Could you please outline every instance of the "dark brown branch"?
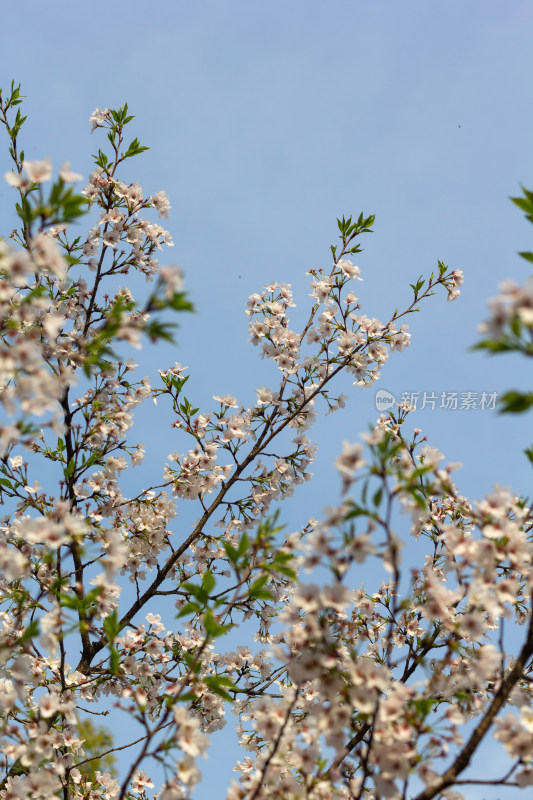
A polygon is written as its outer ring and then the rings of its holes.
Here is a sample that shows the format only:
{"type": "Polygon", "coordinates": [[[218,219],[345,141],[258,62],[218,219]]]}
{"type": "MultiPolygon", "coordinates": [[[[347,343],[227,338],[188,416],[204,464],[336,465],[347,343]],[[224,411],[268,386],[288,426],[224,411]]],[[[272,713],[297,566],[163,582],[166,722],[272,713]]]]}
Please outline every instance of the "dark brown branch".
{"type": "Polygon", "coordinates": [[[481,742],[491,726],[498,713],[505,704],[517,682],[521,679],[526,665],[533,654],[533,613],[532,613],[525,642],[515,663],[502,682],[487,710],[466,744],[450,767],[434,782],[416,796],[413,800],[431,800],[445,789],[455,784],[459,775],[468,767],[473,756],[481,742]]]}

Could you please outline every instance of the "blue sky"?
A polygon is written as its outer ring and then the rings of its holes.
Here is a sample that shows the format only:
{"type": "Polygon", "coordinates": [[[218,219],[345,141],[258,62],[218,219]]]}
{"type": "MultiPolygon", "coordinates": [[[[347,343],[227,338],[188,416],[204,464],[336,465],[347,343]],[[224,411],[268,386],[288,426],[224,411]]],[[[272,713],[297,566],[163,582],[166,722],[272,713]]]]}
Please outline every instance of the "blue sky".
{"type": "MultiPolygon", "coordinates": [[[[448,305],[443,294],[430,299],[411,320],[412,347],[392,356],[377,387],[394,392],[501,392],[510,387],[530,388],[529,376],[519,358],[492,358],[468,351],[499,281],[508,276],[523,280],[527,270],[515,251],[531,248],[530,228],[507,198],[523,185],[533,187],[531,56],[532,6],[530,2],[391,0],[269,0],[125,2],[25,1],[23,7],[3,4],[0,85],[21,81],[29,118],[24,131],[26,158],[52,157],[57,167],[66,159],[86,177],[91,169],[90,155],[104,140],[89,135],[88,117],[95,106],[118,106],[126,100],[136,117],[131,132],[152,149],[131,164],[123,179],[138,180],[148,194],[166,188],[174,209],[167,226],[176,240],[167,261],[181,264],[197,313],[181,320],[178,348],[163,347],[134,356],[149,374],[178,360],[191,367],[190,399],[207,410],[213,394],[231,393],[249,405],[256,386],[272,385],[276,372],[247,343],[246,297],[272,279],[294,284],[296,319],[303,319],[310,303],[307,268],[328,265],[339,214],[376,213],[376,225],[358,261],[365,282],[356,286],[365,313],[385,320],[410,300],[409,282],[434,269],[439,258],[466,273],[461,299],[448,305]]],[[[532,474],[521,449],[533,441],[531,417],[512,419],[485,412],[435,409],[413,413],[411,425],[421,427],[450,460],[464,463],[456,479],[464,494],[481,497],[496,481],[529,493],[532,474]]],[[[373,390],[351,389],[347,409],[318,423],[312,437],[321,445],[314,480],[281,509],[290,528],[338,499],[339,481],[331,467],[344,439],[354,440],[377,417],[373,390]]],[[[168,452],[169,430],[142,413],[134,435],[154,445],[149,468],[168,452]]],[[[3,234],[13,228],[12,191],[6,184],[0,188],[3,234]]],[[[9,168],[7,149],[0,149],[0,174],[9,168]]],[[[198,796],[206,798],[215,785],[207,778],[198,796]]]]}

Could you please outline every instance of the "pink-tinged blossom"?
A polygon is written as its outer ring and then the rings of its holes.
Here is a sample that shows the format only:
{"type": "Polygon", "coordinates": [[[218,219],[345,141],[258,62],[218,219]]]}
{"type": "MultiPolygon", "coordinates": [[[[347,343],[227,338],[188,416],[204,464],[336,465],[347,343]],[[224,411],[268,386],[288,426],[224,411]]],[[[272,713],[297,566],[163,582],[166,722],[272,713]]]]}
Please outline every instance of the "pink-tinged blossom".
{"type": "Polygon", "coordinates": [[[144,793],[147,788],[154,788],[154,784],[151,780],[146,774],[144,770],[135,772],[133,776],[131,782],[131,790],[135,793],[144,793]]]}
{"type": "MultiPolygon", "coordinates": [[[[529,732],[533,734],[533,708],[530,706],[522,706],[520,709],[520,722],[523,727],[529,732]]],[[[532,744],[532,757],[533,755],[533,742],[532,744]]]]}
{"type": "Polygon", "coordinates": [[[459,629],[461,634],[465,639],[467,641],[481,641],[487,630],[487,623],[485,619],[485,615],[481,612],[471,611],[462,615],[459,620],[459,629]]]}
{"type": "Polygon", "coordinates": [[[31,185],[31,182],[27,176],[23,176],[22,174],[18,174],[12,171],[9,171],[4,174],[5,181],[11,186],[15,188],[23,190],[27,188],[31,185]]]}
{"type": "Polygon", "coordinates": [[[60,709],[60,700],[57,694],[48,693],[43,695],[42,695],[39,701],[39,712],[42,718],[48,718],[54,715],[60,709]]]}
{"type": "Polygon", "coordinates": [[[82,180],[82,175],[74,172],[70,169],[70,162],[64,162],[59,171],[59,175],[62,180],[67,183],[74,182],[82,180]]]}
{"type": "Polygon", "coordinates": [[[371,538],[369,534],[363,534],[354,537],[348,544],[350,554],[357,563],[363,563],[369,555],[374,555],[376,551],[375,545],[371,542],[371,538]]]}
{"type": "Polygon", "coordinates": [[[159,275],[164,287],[164,294],[167,299],[171,299],[176,294],[183,290],[184,283],[182,270],[177,266],[166,266],[160,269],[159,275]]]}
{"type": "Polygon", "coordinates": [[[174,720],[177,726],[175,736],[178,746],[188,755],[194,758],[200,755],[204,755],[209,743],[208,737],[199,730],[199,721],[191,716],[187,709],[181,705],[176,705],[173,712],[174,716],[174,720]]]}
{"type": "Polygon", "coordinates": [[[428,445],[426,445],[420,449],[420,459],[424,466],[432,468],[436,468],[440,462],[444,457],[437,449],[428,445]]]}
{"type": "Polygon", "coordinates": [[[31,544],[42,545],[52,549],[57,549],[69,539],[68,535],[64,525],[57,523],[46,517],[41,517],[33,519],[27,516],[22,518],[18,521],[17,530],[18,534],[31,544]]]}
{"type": "Polygon", "coordinates": [[[391,336],[389,340],[389,344],[391,351],[402,351],[410,345],[411,334],[408,333],[408,326],[405,322],[401,327],[399,332],[395,331],[395,329],[391,328],[391,336]]]}
{"type": "Polygon", "coordinates": [[[311,584],[307,585],[300,583],[296,591],[294,598],[294,602],[297,607],[305,611],[316,611],[320,606],[320,601],[319,588],[317,584],[311,584]]]}
{"type": "Polygon", "coordinates": [[[7,251],[7,257],[4,263],[3,268],[11,283],[15,286],[19,287],[24,285],[27,280],[28,273],[32,271],[33,264],[30,255],[26,250],[7,251]]]}
{"type": "Polygon", "coordinates": [[[522,788],[529,785],[533,787],[533,766],[524,766],[519,772],[515,773],[513,777],[513,781],[517,783],[522,788]]]}
{"type": "Polygon", "coordinates": [[[450,275],[451,282],[456,288],[460,288],[464,281],[464,277],[463,270],[458,269],[452,271],[450,275]]]}
{"type": "Polygon", "coordinates": [[[109,107],[103,110],[97,107],[93,112],[89,120],[91,127],[91,133],[93,133],[95,129],[103,124],[106,119],[109,115],[109,107]]]}
{"type": "Polygon", "coordinates": [[[120,228],[115,227],[111,227],[103,233],[103,241],[106,246],[116,249],[120,243],[122,232],[120,228]]]}
{"type": "Polygon", "coordinates": [[[257,405],[265,405],[271,403],[273,399],[274,395],[272,391],[266,387],[261,388],[256,390],[257,398],[257,405]]]}
{"type": "Polygon", "coordinates": [[[360,271],[359,267],[354,265],[350,260],[346,259],[342,259],[337,262],[337,267],[350,279],[354,279],[363,280],[360,276],[360,271]]]}
{"type": "Polygon", "coordinates": [[[354,349],[356,345],[356,338],[354,333],[350,331],[343,331],[338,335],[336,342],[339,350],[339,354],[344,357],[350,354],[354,349]]]}
{"type": "Polygon", "coordinates": [[[345,609],[348,604],[351,595],[350,591],[345,585],[339,582],[325,586],[320,593],[320,598],[324,607],[336,609],[335,610],[340,613],[344,613],[345,609]]]}
{"type": "Polygon", "coordinates": [[[138,206],[143,203],[143,194],[142,187],[137,183],[133,184],[130,184],[123,193],[127,203],[131,208],[138,206]]]}
{"type": "Polygon", "coordinates": [[[337,469],[343,476],[352,477],[358,469],[363,466],[365,462],[362,456],[363,446],[358,443],[350,443],[344,440],[342,453],[336,458],[335,465],[337,469]]]}
{"type": "Polygon", "coordinates": [[[33,183],[41,183],[51,179],[52,175],[52,164],[51,159],[48,157],[43,160],[24,161],[24,168],[28,179],[33,183]]]}
{"type": "MultiPolygon", "coordinates": [[[[408,346],[409,335],[396,314],[385,324],[360,312],[356,296],[340,291],[360,270],[344,258],[328,274],[312,269],[315,304],[305,326],[292,331],[286,314],[293,303],[289,285],[270,283],[247,303],[250,336],[262,356],[285,368],[274,389],[258,388],[256,404],[246,410],[231,395],[215,396],[216,410],[188,414],[175,380],[187,377],[181,364],[162,371],[158,389],[136,375],[134,365],[107,353],[93,376],[76,383],[112,298],[134,299],[129,289],[117,289],[116,275],[135,270],[149,279],[160,269],[154,251],[169,241],[167,232],[138,214],[169,210],[165,192],[145,197],[138,183],[126,184],[97,168],[86,190],[100,221],[78,239],[82,270],[54,263],[65,244],[60,223],[18,256],[0,243],[1,402],[8,421],[0,426],[2,495],[12,493],[0,522],[0,577],[7,600],[0,610],[0,650],[9,674],[0,681],[6,799],[53,798],[63,788],[74,797],[113,800],[121,793],[119,783],[101,771],[91,780],[74,709],[109,702],[157,733],[145,747],[157,760],[177,751],[174,771],[161,788],[160,800],[184,800],[201,778],[196,759],[205,752],[209,735],[223,726],[225,699],[217,693],[217,679],[234,694],[240,739],[248,754],[236,766],[241,781],[230,788],[228,800],[281,800],[285,797],[334,800],[366,793],[393,799],[412,793],[411,775],[431,788],[463,747],[464,724],[475,724],[505,689],[513,713],[499,712],[491,730],[517,763],[511,782],[532,785],[532,692],[525,673],[508,687],[520,664],[510,635],[508,653],[500,645],[500,625],[529,623],[532,563],[530,506],[500,486],[476,505],[460,495],[438,450],[426,444],[419,429],[406,439],[407,403],[396,406],[363,438],[371,453],[361,494],[333,505],[290,535],[263,524],[271,510],[308,478],[316,447],[301,433],[289,442],[288,427],[309,428],[319,410],[332,411],[346,402],[333,380],[341,369],[353,373],[359,386],[372,383],[390,352],[408,346]],[[143,458],[144,446],[130,441],[134,410],[146,398],[164,396],[172,409],[170,454],[163,476],[125,496],[124,472],[143,458]],[[212,605],[212,623],[247,621],[259,646],[225,651],[223,636],[210,640],[205,605],[212,605]],[[407,512],[406,537],[410,529],[425,560],[399,569],[401,541],[391,527],[393,504],[407,512]],[[381,584],[353,587],[361,563],[371,556],[390,573],[381,584]],[[165,597],[184,614],[166,631],[162,604],[165,597]],[[197,512],[178,518],[184,499],[198,503],[197,512]],[[210,584],[209,572],[217,581],[206,602],[196,587],[210,584]],[[39,457],[43,459],[43,489],[34,478],[39,457]],[[55,461],[59,489],[51,489],[50,461],[55,461]],[[261,576],[270,595],[249,590],[261,576]],[[39,634],[25,636],[32,619],[39,621],[39,634]],[[133,589],[119,605],[121,590],[130,581],[133,589]],[[8,774],[18,760],[28,773],[8,774]],[[99,270],[97,286],[84,264],[99,270]],[[314,571],[308,585],[300,579],[304,570],[314,571]],[[114,611],[125,626],[116,632],[114,611]],[[72,639],[79,622],[80,647],[72,639]],[[118,653],[118,671],[110,669],[118,653]]],[[[533,285],[504,285],[497,309],[504,320],[533,324],[533,285]]],[[[362,445],[346,443],[336,462],[346,490],[364,464],[362,445]]],[[[125,311],[113,340],[139,341],[146,316],[125,311]]],[[[139,760],[124,791],[144,794],[155,786],[139,760]]],[[[182,276],[163,266],[161,278],[168,296],[182,289],[182,276]]],[[[449,293],[458,292],[463,275],[458,270],[439,281],[449,293]]],[[[91,118],[94,128],[108,121],[99,108],[91,118]]]]}
{"type": "Polygon", "coordinates": [[[220,396],[216,395],[212,397],[216,401],[229,408],[238,408],[237,400],[230,395],[220,396]]]}
{"type": "Polygon", "coordinates": [[[67,274],[67,264],[60,251],[54,239],[43,233],[38,233],[33,238],[30,244],[32,257],[39,270],[48,272],[63,280],[67,274]]]}
{"type": "Polygon", "coordinates": [[[311,285],[312,290],[311,295],[312,297],[316,298],[319,303],[324,303],[328,298],[333,285],[333,281],[329,278],[325,278],[317,281],[314,281],[311,285]]]}
{"type": "Polygon", "coordinates": [[[169,217],[169,213],[172,207],[170,204],[169,199],[165,190],[161,190],[150,198],[153,205],[158,212],[160,217],[167,218],[169,217]]]}
{"type": "Polygon", "coordinates": [[[369,319],[366,315],[359,315],[351,314],[350,317],[354,319],[354,321],[358,323],[360,330],[370,336],[376,336],[382,331],[383,327],[382,323],[376,318],[369,319]]]}

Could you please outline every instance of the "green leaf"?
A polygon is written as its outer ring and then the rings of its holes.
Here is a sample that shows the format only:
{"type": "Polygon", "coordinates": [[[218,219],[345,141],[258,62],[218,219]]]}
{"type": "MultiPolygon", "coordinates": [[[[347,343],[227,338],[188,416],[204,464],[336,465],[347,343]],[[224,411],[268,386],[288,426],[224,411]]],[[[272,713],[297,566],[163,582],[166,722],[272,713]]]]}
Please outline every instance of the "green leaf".
{"type": "Polygon", "coordinates": [[[273,563],[276,564],[281,563],[283,564],[294,559],[295,558],[294,554],[285,552],[278,551],[275,556],[273,563]]]}
{"type": "Polygon", "coordinates": [[[265,585],[269,582],[270,578],[268,575],[262,575],[253,582],[248,590],[248,594],[251,599],[272,599],[273,595],[270,591],[264,589],[265,585]]]}
{"type": "Polygon", "coordinates": [[[75,461],[73,457],[71,457],[67,465],[63,470],[65,479],[67,480],[73,475],[76,466],[75,461]]]}
{"type": "Polygon", "coordinates": [[[172,343],[174,342],[173,331],[176,327],[176,325],[171,323],[161,323],[155,320],[148,323],[144,326],[143,330],[149,337],[152,342],[155,342],[161,339],[172,343]]]}
{"type": "Polygon", "coordinates": [[[370,512],[363,507],[356,504],[353,501],[350,505],[350,509],[345,516],[345,520],[347,521],[354,518],[361,516],[369,516],[370,512]]]}
{"type": "Polygon", "coordinates": [[[194,311],[194,307],[192,303],[187,299],[186,293],[181,292],[177,292],[172,295],[172,297],[166,300],[165,306],[174,310],[179,311],[194,311]]]}
{"type": "Polygon", "coordinates": [[[199,614],[202,610],[202,605],[194,602],[190,601],[183,606],[180,610],[177,616],[179,618],[192,614],[199,614]]]}
{"type": "Polygon", "coordinates": [[[62,607],[69,608],[73,610],[78,610],[80,607],[80,601],[76,595],[69,595],[62,593],[59,596],[60,603],[62,607]]]}
{"type": "Polygon", "coordinates": [[[183,589],[191,594],[195,597],[201,602],[205,602],[208,596],[201,586],[196,585],[191,582],[186,582],[181,585],[183,589]]]}
{"type": "Polygon", "coordinates": [[[112,641],[119,632],[120,632],[121,628],[118,618],[117,610],[115,610],[103,620],[103,627],[108,639],[108,641],[112,641]]]}
{"type": "Polygon", "coordinates": [[[139,154],[149,149],[149,148],[145,146],[141,146],[137,138],[135,138],[130,144],[125,152],[122,154],[122,158],[129,158],[139,154]]]}
{"type": "Polygon", "coordinates": [[[85,469],[102,460],[103,456],[102,452],[97,451],[92,453],[89,458],[83,460],[82,466],[85,469]]]}
{"type": "Polygon", "coordinates": [[[93,155],[92,157],[94,160],[96,165],[101,167],[105,170],[109,163],[109,161],[105,153],[99,148],[97,155],[93,155]]]}
{"type": "Polygon", "coordinates": [[[411,288],[412,288],[415,295],[416,296],[425,283],[425,281],[421,275],[417,280],[415,284],[409,284],[411,288]]]}
{"type": "Polygon", "coordinates": [[[516,391],[509,391],[500,397],[498,403],[498,409],[499,413],[522,413],[528,410],[533,404],[533,393],[524,393],[516,391]]]}
{"type": "Polygon", "coordinates": [[[248,552],[250,544],[247,534],[243,533],[240,539],[238,547],[237,552],[238,557],[241,558],[248,552]]]}
{"type": "Polygon", "coordinates": [[[110,671],[112,675],[117,675],[119,672],[120,662],[120,658],[118,650],[112,644],[110,647],[110,671]]]}
{"type": "Polygon", "coordinates": [[[201,667],[201,662],[196,658],[194,654],[183,651],[181,657],[183,661],[190,670],[196,674],[200,673],[201,667]]]}
{"type": "Polygon", "coordinates": [[[486,339],[472,346],[471,350],[487,350],[492,354],[512,351],[517,349],[516,345],[504,340],[496,340],[486,339]]]}
{"type": "Polygon", "coordinates": [[[520,317],[516,313],[512,319],[510,325],[511,330],[515,337],[519,338],[521,333],[522,327],[522,323],[520,317]]]}
{"type": "Polygon", "coordinates": [[[38,620],[32,620],[28,626],[24,631],[17,641],[18,644],[21,644],[34,638],[39,635],[39,624],[38,620]]]}
{"type": "Polygon", "coordinates": [[[533,214],[533,203],[526,197],[523,198],[519,197],[510,199],[522,210],[527,213],[525,215],[533,214]]]}
{"type": "Polygon", "coordinates": [[[170,385],[175,388],[178,394],[180,393],[183,387],[188,380],[190,376],[186,376],[182,378],[172,377],[170,380],[170,385]]]}
{"type": "Polygon", "coordinates": [[[214,618],[210,608],[205,613],[202,621],[207,635],[212,638],[216,638],[222,635],[235,626],[231,623],[227,624],[219,624],[214,618]]]}
{"type": "Polygon", "coordinates": [[[274,570],[279,573],[284,575],[292,580],[296,580],[297,574],[292,568],[279,564],[274,564],[274,570]]]}
{"type": "Polygon", "coordinates": [[[415,700],[411,703],[416,710],[418,715],[424,718],[427,716],[432,709],[439,701],[438,699],[434,698],[420,698],[415,700]]]}
{"type": "Polygon", "coordinates": [[[531,446],[523,451],[528,458],[531,463],[533,464],[533,446],[531,446]]]}
{"type": "Polygon", "coordinates": [[[406,491],[411,495],[415,502],[421,510],[427,510],[427,505],[426,500],[424,496],[419,489],[411,486],[407,486],[406,491]]]}
{"type": "Polygon", "coordinates": [[[113,642],[115,638],[121,630],[121,626],[118,617],[116,608],[112,613],[105,618],[103,622],[103,627],[107,638],[110,651],[110,670],[111,674],[116,675],[118,674],[120,665],[120,658],[119,653],[113,642]]]}
{"type": "Polygon", "coordinates": [[[214,588],[216,584],[216,580],[214,576],[210,571],[206,571],[203,576],[202,583],[202,589],[208,596],[214,588]]]}
{"type": "Polygon", "coordinates": [[[521,186],[523,193],[523,197],[519,197],[511,198],[512,202],[525,212],[527,219],[531,222],[533,222],[533,192],[530,191],[521,186]]]}
{"type": "Polygon", "coordinates": [[[239,555],[238,557],[238,552],[230,543],[226,541],[222,541],[222,545],[226,553],[228,559],[231,563],[235,565],[238,561],[239,555]]]}
{"type": "Polygon", "coordinates": [[[216,694],[228,701],[233,702],[234,698],[228,693],[224,687],[227,687],[233,690],[238,689],[230,679],[225,676],[214,675],[210,675],[205,677],[204,681],[208,688],[216,694]]]}

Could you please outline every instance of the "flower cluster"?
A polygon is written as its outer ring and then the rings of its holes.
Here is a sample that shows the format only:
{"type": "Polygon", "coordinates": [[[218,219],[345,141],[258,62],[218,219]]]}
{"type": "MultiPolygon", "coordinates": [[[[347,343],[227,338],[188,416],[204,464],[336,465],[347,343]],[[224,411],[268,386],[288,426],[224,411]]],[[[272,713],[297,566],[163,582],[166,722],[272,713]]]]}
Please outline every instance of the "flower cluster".
{"type": "MultiPolygon", "coordinates": [[[[149,194],[118,176],[124,162],[146,149],[136,139],[124,145],[129,109],[96,109],[90,118],[91,130],[105,129],[112,151],[97,150],[94,170],[80,195],[70,186],[80,178],[64,164],[55,180],[50,160],[25,162],[16,141],[24,119],[8,124],[21,96],[13,85],[9,97],[0,96],[0,120],[8,132],[13,168],[5,178],[19,198],[20,228],[12,233],[13,247],[0,241],[0,398],[7,421],[0,426],[0,711],[0,800],[67,797],[77,800],[186,800],[197,786],[211,734],[223,728],[231,704],[245,752],[227,800],[447,798],[491,730],[511,762],[498,784],[521,787],[533,784],[532,512],[530,505],[500,486],[476,504],[461,496],[452,478],[455,467],[416,430],[410,439],[403,433],[410,408],[402,403],[356,442],[345,442],[336,462],[342,500],[295,532],[284,534],[273,508],[310,477],[316,450],[309,433],[321,407],[327,414],[342,408],[347,398],[334,388],[337,375],[350,372],[357,387],[374,384],[390,354],[410,345],[405,318],[441,285],[451,300],[457,297],[463,274],[439,262],[437,274],[413,283],[413,300],[384,323],[362,309],[350,283],[363,278],[352,260],[374,217],[337,220],[341,243],[331,246],[331,265],[310,269],[312,306],[303,329],[291,327],[292,290],[286,283],[270,283],[248,300],[250,340],[275,367],[275,379],[257,390],[249,408],[229,394],[214,395],[214,406],[201,411],[184,393],[190,376],[181,363],[162,370],[154,387],[119,350],[172,335],[159,312],[189,310],[181,268],[159,265],[158,252],[173,239],[149,214],[166,218],[171,208],[165,191],[149,194]],[[143,461],[148,446],[130,439],[136,407],[149,398],[181,442],[146,489],[133,493],[125,476],[143,461]],[[103,752],[83,732],[84,715],[112,711],[122,740],[103,752]],[[153,284],[143,303],[116,282],[137,271],[153,284]],[[117,778],[101,759],[119,750],[131,752],[129,767],[117,778]],[[251,640],[225,646],[225,636],[245,621],[251,640]],[[87,235],[77,236],[70,224],[84,213],[91,214],[87,235]],[[525,632],[507,640],[505,624],[525,632]]],[[[509,325],[529,326],[523,291],[507,302],[509,325]]]]}

